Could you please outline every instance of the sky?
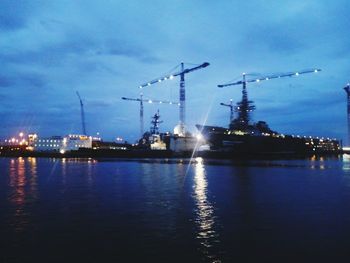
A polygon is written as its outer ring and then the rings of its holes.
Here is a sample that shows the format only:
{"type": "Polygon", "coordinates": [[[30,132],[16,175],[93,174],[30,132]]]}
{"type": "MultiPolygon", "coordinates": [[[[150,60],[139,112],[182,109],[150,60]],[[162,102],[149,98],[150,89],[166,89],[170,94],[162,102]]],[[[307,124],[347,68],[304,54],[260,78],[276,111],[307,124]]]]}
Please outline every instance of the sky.
{"type": "MultiPolygon", "coordinates": [[[[332,137],[347,140],[346,96],[343,88],[350,80],[350,17],[347,12],[350,8],[350,0],[329,1],[323,0],[284,1],[252,0],[241,1],[233,0],[179,0],[175,1],[155,0],[144,1],[90,0],[48,1],[0,0],[0,137],[5,138],[22,131],[27,133],[36,132],[41,136],[62,135],[81,132],[80,106],[76,91],[80,93],[84,103],[87,133],[91,135],[100,134],[106,141],[121,137],[133,143],[140,136],[139,103],[130,101],[122,101],[121,97],[138,98],[140,93],[139,85],[169,73],[183,61],[187,69],[204,62],[210,62],[209,67],[186,74],[186,125],[189,131],[195,131],[195,124],[229,126],[229,108],[220,106],[220,102],[228,103],[230,99],[237,103],[241,98],[241,86],[233,86],[220,89],[217,85],[240,79],[243,72],[258,76],[317,68],[322,72],[248,84],[248,97],[255,102],[256,110],[252,116],[254,121],[265,120],[273,130],[285,134],[332,137]]],[[[178,106],[145,104],[145,129],[149,128],[152,115],[159,109],[163,122],[160,127],[161,132],[172,131],[179,120],[178,106]]],[[[142,90],[145,98],[162,100],[179,101],[179,77],[174,79],[147,87],[142,90]]]]}

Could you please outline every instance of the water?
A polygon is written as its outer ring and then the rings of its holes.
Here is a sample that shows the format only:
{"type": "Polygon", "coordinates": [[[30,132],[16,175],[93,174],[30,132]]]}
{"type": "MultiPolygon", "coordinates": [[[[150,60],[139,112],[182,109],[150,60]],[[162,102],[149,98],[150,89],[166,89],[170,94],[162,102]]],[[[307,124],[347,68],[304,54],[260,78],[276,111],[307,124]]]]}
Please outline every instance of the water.
{"type": "Polygon", "coordinates": [[[252,260],[264,262],[313,262],[317,260],[331,260],[335,262],[349,258],[350,232],[350,160],[345,156],[339,158],[299,160],[249,161],[212,161],[199,158],[192,160],[171,159],[167,160],[69,159],[25,158],[0,158],[0,262],[161,262],[239,262],[252,260]]]}

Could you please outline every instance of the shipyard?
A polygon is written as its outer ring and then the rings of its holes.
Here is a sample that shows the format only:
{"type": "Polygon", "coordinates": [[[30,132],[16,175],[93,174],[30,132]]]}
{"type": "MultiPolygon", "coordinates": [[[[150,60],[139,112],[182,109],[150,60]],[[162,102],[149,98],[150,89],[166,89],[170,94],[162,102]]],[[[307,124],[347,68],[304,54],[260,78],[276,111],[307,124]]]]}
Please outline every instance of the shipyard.
{"type": "MultiPolygon", "coordinates": [[[[258,78],[248,79],[246,73],[242,73],[242,80],[232,83],[218,85],[218,89],[236,85],[242,85],[242,98],[234,106],[232,98],[229,104],[225,103],[219,104],[230,108],[230,121],[228,127],[209,126],[196,124],[197,132],[193,134],[187,131],[185,120],[186,113],[185,88],[185,74],[204,68],[211,64],[205,62],[195,67],[184,69],[184,63],[180,64],[181,71],[148,82],[139,86],[140,90],[155,84],[159,84],[163,81],[171,80],[176,77],[180,77],[179,102],[144,99],[142,90],[139,98],[132,98],[122,97],[121,100],[138,102],[140,107],[140,139],[131,144],[119,137],[113,142],[103,141],[102,137],[88,135],[86,131],[86,125],[83,101],[78,91],[76,92],[80,105],[81,127],[81,134],[71,134],[64,136],[41,137],[35,133],[30,133],[25,138],[22,131],[18,136],[0,141],[0,156],[81,157],[115,157],[140,158],[145,157],[149,158],[190,157],[222,158],[226,159],[245,157],[278,157],[293,156],[297,157],[330,154],[337,155],[344,152],[342,141],[334,138],[293,135],[287,135],[279,133],[270,129],[266,121],[253,122],[250,115],[256,108],[253,101],[248,99],[247,84],[257,83],[285,77],[296,77],[300,75],[309,73],[318,74],[322,69],[316,69],[263,76],[258,78]],[[160,125],[163,121],[158,110],[151,118],[149,131],[144,132],[144,103],[165,104],[179,107],[179,121],[172,132],[161,132],[160,125]]],[[[349,101],[349,85],[344,88],[349,101]]]]}
{"type": "Polygon", "coordinates": [[[121,262],[188,263],[264,262],[273,263],[350,262],[350,34],[350,0],[289,0],[277,1],[255,0],[238,1],[158,0],[147,1],[137,0],[0,0],[0,245],[0,263],[98,263],[121,262]]]}

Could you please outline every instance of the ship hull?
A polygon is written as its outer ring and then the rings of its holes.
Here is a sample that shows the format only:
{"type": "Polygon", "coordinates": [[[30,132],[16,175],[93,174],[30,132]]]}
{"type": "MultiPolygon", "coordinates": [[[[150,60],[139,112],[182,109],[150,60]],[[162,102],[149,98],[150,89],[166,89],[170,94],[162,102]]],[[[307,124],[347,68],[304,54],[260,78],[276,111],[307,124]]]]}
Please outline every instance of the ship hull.
{"type": "Polygon", "coordinates": [[[267,154],[283,154],[287,155],[300,154],[331,153],[336,153],[340,151],[340,146],[338,141],[334,140],[324,140],[326,139],[295,137],[286,135],[273,135],[269,134],[261,135],[244,134],[240,135],[221,127],[205,126],[197,125],[197,127],[210,145],[210,149],[219,152],[227,152],[238,155],[241,154],[256,154],[260,155],[267,154]]]}

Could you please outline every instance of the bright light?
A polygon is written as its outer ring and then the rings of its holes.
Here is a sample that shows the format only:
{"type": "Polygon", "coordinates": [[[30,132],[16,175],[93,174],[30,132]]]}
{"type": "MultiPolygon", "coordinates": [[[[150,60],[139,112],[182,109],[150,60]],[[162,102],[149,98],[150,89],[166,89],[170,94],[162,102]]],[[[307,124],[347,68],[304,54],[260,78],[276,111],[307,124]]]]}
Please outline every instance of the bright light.
{"type": "Polygon", "coordinates": [[[139,86],[140,89],[142,89],[142,86],[139,86]]]}
{"type": "Polygon", "coordinates": [[[146,85],[150,86],[152,84],[149,83],[146,85]]]}
{"type": "Polygon", "coordinates": [[[163,80],[159,79],[158,82],[161,82],[163,80]]]}
{"type": "Polygon", "coordinates": [[[23,131],[22,133],[21,131],[19,134],[20,137],[23,137],[24,135],[23,131]]]}
{"type": "Polygon", "coordinates": [[[297,72],[294,74],[297,76],[300,74],[297,72]]]}
{"type": "Polygon", "coordinates": [[[173,79],[175,77],[172,75],[170,75],[170,79],[173,79]]]}
{"type": "Polygon", "coordinates": [[[60,151],[61,154],[64,154],[65,152],[62,148],[60,151]]]}
{"type": "Polygon", "coordinates": [[[158,102],[161,104],[162,104],[162,101],[158,102]]]}
{"type": "Polygon", "coordinates": [[[172,104],[172,102],[169,102],[169,104],[172,104]]]}
{"type": "Polygon", "coordinates": [[[147,101],[150,103],[152,103],[152,100],[147,101]]]}
{"type": "Polygon", "coordinates": [[[202,133],[201,135],[199,132],[196,136],[197,140],[200,141],[203,139],[202,133]]]}
{"type": "Polygon", "coordinates": [[[319,71],[316,69],[313,71],[316,73],[319,71]]]}
{"type": "Polygon", "coordinates": [[[256,82],[260,82],[259,78],[258,80],[257,78],[256,82]]]}

